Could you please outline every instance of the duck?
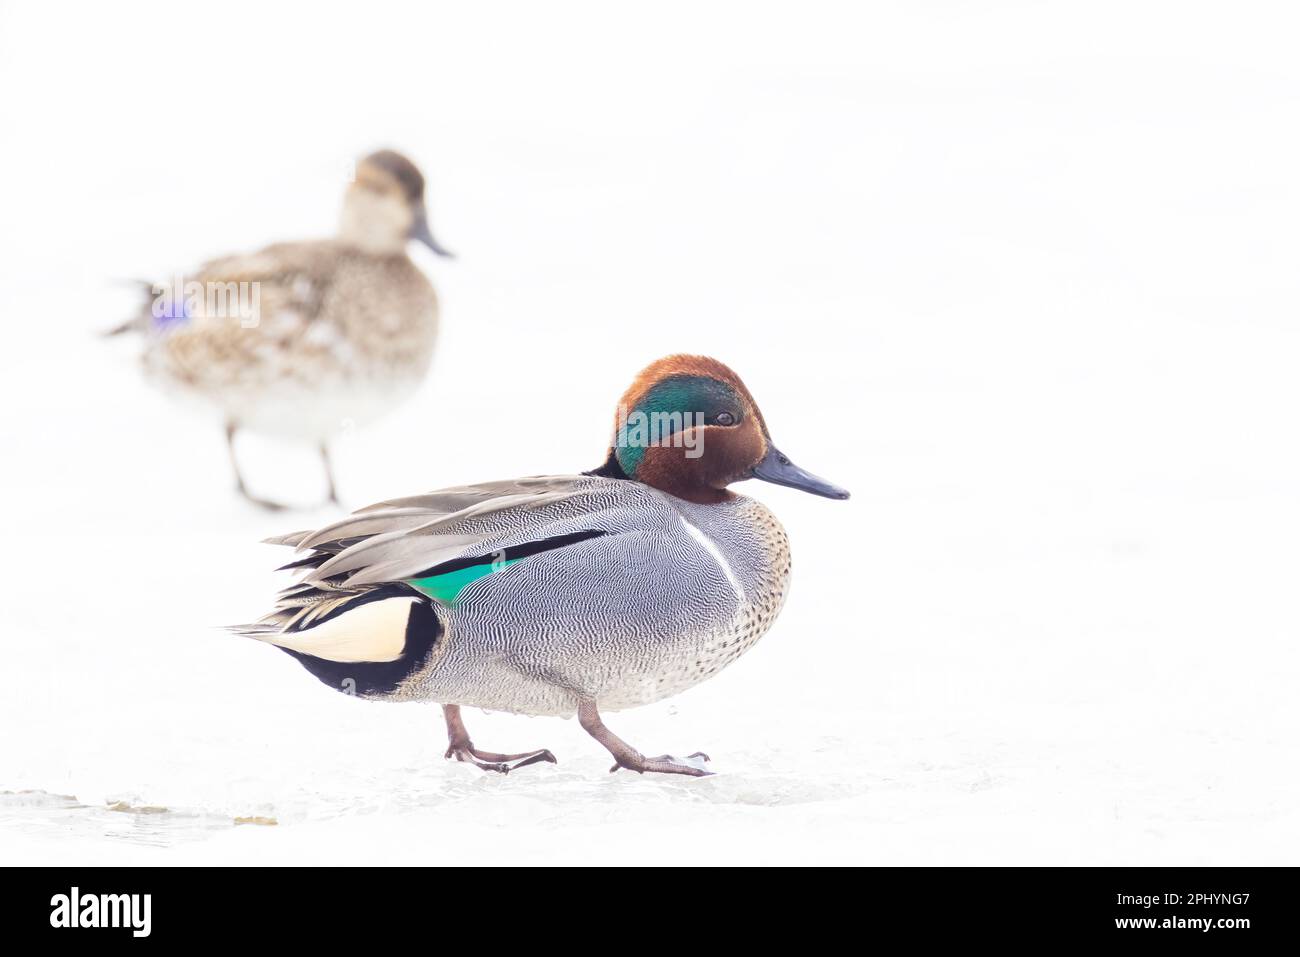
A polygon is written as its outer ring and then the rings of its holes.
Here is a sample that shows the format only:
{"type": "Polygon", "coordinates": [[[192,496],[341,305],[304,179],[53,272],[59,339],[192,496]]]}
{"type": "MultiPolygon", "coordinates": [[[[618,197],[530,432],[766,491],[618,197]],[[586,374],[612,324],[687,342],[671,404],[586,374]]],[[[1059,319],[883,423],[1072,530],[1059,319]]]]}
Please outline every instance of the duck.
{"type": "Polygon", "coordinates": [[[572,718],[612,754],[617,769],[701,777],[710,773],[705,752],[647,757],[608,729],[603,714],[658,702],[707,680],[742,656],[768,631],[783,607],[790,581],[791,557],[787,532],[766,505],[729,487],[752,478],[843,501],[850,493],[796,466],[773,442],[758,405],[738,375],[714,358],[681,354],[658,359],[638,374],[619,402],[607,457],[597,469],[568,475],[543,475],[448,488],[371,505],[327,526],[268,539],[301,555],[278,569],[296,574],[267,615],[235,632],[282,649],[325,685],[368,700],[439,703],[449,736],[446,757],[500,773],[557,759],[548,748],[510,754],[477,749],[465,727],[462,708],[572,718]]]}
{"type": "Polygon", "coordinates": [[[170,393],[192,399],[220,415],[237,493],[254,504],[275,511],[286,506],[251,492],[236,454],[236,435],[246,430],[315,446],[324,468],[328,503],[340,503],[328,446],[331,437],[377,418],[413,393],[430,368],[438,330],[438,300],[429,279],[406,254],[407,241],[419,242],[441,257],[453,256],[432,235],[426,210],[424,177],[411,159],[385,148],[356,161],[344,197],[337,235],[330,239],[276,243],[256,252],[214,258],[187,274],[162,283],[149,283],[139,312],[107,334],[137,333],[143,337],[142,362],[146,380],[170,393]]]}

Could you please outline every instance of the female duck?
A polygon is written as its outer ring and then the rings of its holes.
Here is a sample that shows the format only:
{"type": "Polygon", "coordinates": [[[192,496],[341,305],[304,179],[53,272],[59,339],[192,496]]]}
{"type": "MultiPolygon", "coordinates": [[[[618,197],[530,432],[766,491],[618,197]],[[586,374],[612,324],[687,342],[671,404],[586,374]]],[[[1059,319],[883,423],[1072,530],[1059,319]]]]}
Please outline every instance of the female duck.
{"type": "Polygon", "coordinates": [[[423,176],[409,159],[385,149],[361,159],[345,195],[338,236],[327,240],[279,243],[252,254],[216,258],[175,283],[157,284],[139,315],[112,332],[140,331],[145,337],[143,361],[147,378],[171,392],[197,399],[222,414],[237,491],[261,507],[281,507],[249,492],[235,456],[234,437],[242,429],[310,443],[318,447],[326,472],[329,501],[338,502],[326,443],[335,433],[377,417],[416,389],[430,366],[438,325],[437,300],[431,283],[405,253],[408,240],[420,241],[441,256],[451,255],[433,239],[426,217],[423,176]]]}
{"type": "Polygon", "coordinates": [[[752,646],[771,625],[782,605],[789,581],[790,555],[785,531],[765,505],[727,490],[734,483],[752,477],[843,500],[849,493],[795,467],[772,443],[757,404],[734,371],[711,358],[677,355],[658,360],[642,372],[623,396],[607,461],[584,475],[545,476],[459,487],[371,506],[325,528],[272,540],[310,553],[284,568],[302,570],[301,582],[283,591],[274,610],[258,623],[235,630],[284,649],[327,685],[368,698],[441,702],[451,743],[446,756],[500,772],[554,758],[548,750],[503,755],[474,748],[459,714],[462,705],[534,715],[572,716],[614,755],[615,769],[705,775],[705,755],[645,757],[606,728],[599,713],[647,704],[678,693],[712,676],[752,646]]]}

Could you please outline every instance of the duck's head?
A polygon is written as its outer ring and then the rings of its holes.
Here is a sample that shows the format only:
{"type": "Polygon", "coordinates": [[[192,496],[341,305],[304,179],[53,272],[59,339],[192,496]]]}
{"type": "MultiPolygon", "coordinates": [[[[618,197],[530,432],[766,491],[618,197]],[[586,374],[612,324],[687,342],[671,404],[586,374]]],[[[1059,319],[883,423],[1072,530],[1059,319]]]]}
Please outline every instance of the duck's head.
{"type": "Polygon", "coordinates": [[[596,473],[637,480],[678,497],[697,503],[715,503],[727,499],[731,483],[756,478],[835,499],[847,499],[850,493],[799,468],[773,444],[759,407],[738,375],[719,361],[703,356],[673,355],[656,361],[642,371],[622,397],[616,415],[614,435],[605,465],[596,473]]]}
{"type": "Polygon", "coordinates": [[[451,253],[437,243],[429,228],[424,198],[425,181],[418,168],[407,158],[392,150],[380,150],[357,162],[354,178],[345,195],[340,224],[340,239],[372,252],[393,253],[401,251],[409,239],[421,242],[438,255],[450,257],[451,253]]]}

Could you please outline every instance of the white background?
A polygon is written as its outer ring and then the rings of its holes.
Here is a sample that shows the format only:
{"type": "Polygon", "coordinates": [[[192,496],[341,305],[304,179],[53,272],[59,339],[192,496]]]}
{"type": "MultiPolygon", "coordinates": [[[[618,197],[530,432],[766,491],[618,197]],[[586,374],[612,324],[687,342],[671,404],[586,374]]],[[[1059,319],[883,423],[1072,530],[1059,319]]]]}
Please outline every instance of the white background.
{"type": "MultiPolygon", "coordinates": [[[[4,4],[0,9],[0,417],[5,515],[0,551],[0,807],[3,862],[409,862],[1296,863],[1300,828],[1296,688],[1300,457],[1296,456],[1300,62],[1293,5],[1240,3],[496,4],[218,5],[4,4]],[[408,152],[429,175],[433,228],[457,262],[412,252],[440,289],[445,324],[433,376],[407,406],[337,443],[340,486],[350,505],[470,481],[590,468],[602,459],[615,398],[642,364],[674,350],[714,354],[744,375],[780,444],[798,463],[854,491],[846,504],[769,486],[746,488],[777,511],[794,542],[795,587],[774,631],[728,672],[672,701],[611,717],[611,726],[646,752],[709,750],[720,775],[702,781],[606,773],[609,757],[571,721],[468,714],[477,743],[500,751],[549,746],[562,762],[501,777],[446,763],[435,706],[382,706],[331,693],[286,656],[218,630],[260,614],[278,585],[265,535],[331,520],[335,511],[268,517],[234,498],[218,424],[141,384],[130,345],[95,338],[134,306],[120,278],[167,276],[209,256],[332,231],[348,161],[381,145],[408,152]],[[235,816],[275,818],[276,826],[233,825],[235,816]]],[[[321,492],[311,451],[249,441],[246,467],[259,490],[309,503],[321,492]]]]}

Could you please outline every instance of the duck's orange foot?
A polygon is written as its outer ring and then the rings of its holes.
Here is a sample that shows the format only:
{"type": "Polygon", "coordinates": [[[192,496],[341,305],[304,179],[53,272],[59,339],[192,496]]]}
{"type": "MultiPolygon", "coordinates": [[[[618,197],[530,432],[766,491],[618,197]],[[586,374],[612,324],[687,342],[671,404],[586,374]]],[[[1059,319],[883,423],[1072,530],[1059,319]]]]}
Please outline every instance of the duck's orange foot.
{"type": "Polygon", "coordinates": [[[468,744],[460,745],[453,744],[445,754],[445,758],[473,764],[485,771],[504,773],[533,764],[542,762],[557,763],[555,756],[548,750],[544,749],[516,754],[505,754],[481,751],[468,744]]]}

